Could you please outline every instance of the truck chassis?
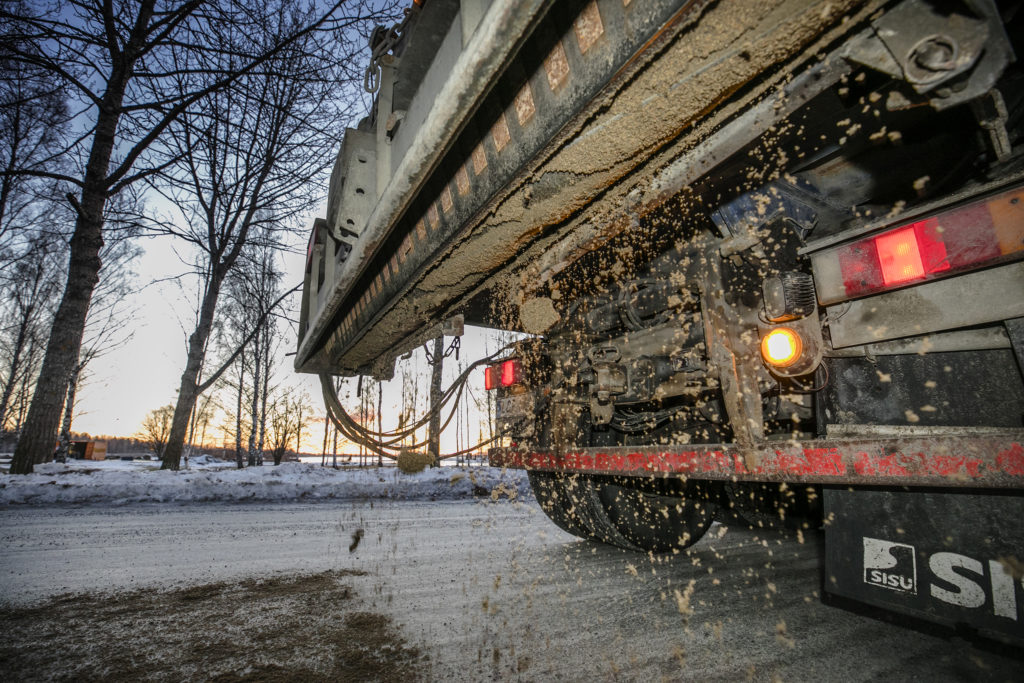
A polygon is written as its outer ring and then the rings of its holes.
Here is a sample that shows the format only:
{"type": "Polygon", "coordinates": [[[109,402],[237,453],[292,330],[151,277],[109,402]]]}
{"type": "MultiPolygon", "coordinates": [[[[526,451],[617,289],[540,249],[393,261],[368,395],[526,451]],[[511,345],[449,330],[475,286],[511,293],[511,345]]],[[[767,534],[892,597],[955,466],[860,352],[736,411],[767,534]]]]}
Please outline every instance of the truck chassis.
{"type": "Polygon", "coordinates": [[[405,47],[377,57],[380,89],[373,117],[348,133],[333,176],[328,213],[311,235],[296,365],[299,371],[391,377],[396,357],[439,333],[450,318],[529,334],[487,370],[507,445],[491,450],[492,465],[526,468],[541,506],[557,525],[578,536],[641,551],[676,552],[697,541],[715,519],[736,518],[758,526],[826,525],[828,591],[864,602],[1024,643],[1020,549],[1024,541],[1024,189],[1024,75],[1013,61],[1022,29],[1018,2],[967,1],[717,3],[662,0],[483,3],[428,2],[405,47]],[[945,520],[958,526],[948,534],[920,519],[945,520]],[[426,70],[415,68],[426,53],[437,53],[426,70]]]}

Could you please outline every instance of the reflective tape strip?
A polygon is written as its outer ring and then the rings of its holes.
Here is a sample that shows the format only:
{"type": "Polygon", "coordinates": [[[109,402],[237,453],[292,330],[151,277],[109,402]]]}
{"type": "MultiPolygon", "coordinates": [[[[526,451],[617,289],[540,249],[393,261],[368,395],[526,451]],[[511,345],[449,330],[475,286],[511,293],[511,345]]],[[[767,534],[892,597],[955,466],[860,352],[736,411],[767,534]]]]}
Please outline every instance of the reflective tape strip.
{"type": "Polygon", "coordinates": [[[1024,488],[1024,434],[1013,432],[1005,435],[921,437],[879,440],[839,440],[761,444],[750,448],[722,444],[681,447],[677,450],[665,447],[588,448],[561,454],[512,448],[490,450],[492,466],[582,473],[636,476],[672,476],[714,479],[816,483],[1011,488],[1024,488]]]}

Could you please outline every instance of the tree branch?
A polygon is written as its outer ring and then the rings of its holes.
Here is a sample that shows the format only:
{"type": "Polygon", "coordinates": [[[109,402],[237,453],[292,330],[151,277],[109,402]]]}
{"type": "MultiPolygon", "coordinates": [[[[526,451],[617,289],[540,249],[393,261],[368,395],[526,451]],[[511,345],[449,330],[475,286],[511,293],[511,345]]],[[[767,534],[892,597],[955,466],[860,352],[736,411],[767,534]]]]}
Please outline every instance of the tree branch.
{"type": "Polygon", "coordinates": [[[261,314],[254,325],[252,330],[235,350],[222,366],[202,383],[197,386],[197,394],[201,394],[211,387],[219,378],[234,362],[246,346],[258,333],[269,314],[289,296],[301,289],[302,284],[300,283],[283,294],[263,312],[261,314]]]}
{"type": "Polygon", "coordinates": [[[107,179],[108,186],[116,183],[127,174],[138,157],[191,105],[213,92],[224,88],[275,56],[282,50],[304,36],[318,29],[343,4],[343,0],[338,0],[321,18],[288,37],[244,66],[182,100],[165,115],[125,156],[120,165],[107,179]]]}

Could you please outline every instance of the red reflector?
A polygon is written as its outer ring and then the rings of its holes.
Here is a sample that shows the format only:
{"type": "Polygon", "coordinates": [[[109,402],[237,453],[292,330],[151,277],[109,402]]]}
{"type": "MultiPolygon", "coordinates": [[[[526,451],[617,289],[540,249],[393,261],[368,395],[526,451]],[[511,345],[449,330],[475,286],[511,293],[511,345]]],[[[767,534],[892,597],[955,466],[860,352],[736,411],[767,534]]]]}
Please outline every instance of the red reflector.
{"type": "Polygon", "coordinates": [[[864,240],[839,248],[838,255],[839,263],[842,274],[844,288],[847,295],[856,296],[878,290],[882,287],[882,273],[874,243],[870,240],[864,240]]]}
{"type": "Polygon", "coordinates": [[[910,281],[922,277],[925,273],[913,225],[874,238],[882,271],[883,281],[886,286],[890,286],[910,281]]]}
{"type": "Polygon", "coordinates": [[[508,387],[521,382],[521,368],[518,360],[507,360],[501,364],[501,373],[500,382],[503,387],[508,387]]]}
{"type": "Polygon", "coordinates": [[[924,267],[926,273],[933,274],[950,269],[950,264],[947,252],[947,245],[943,238],[947,233],[943,226],[940,226],[936,218],[929,218],[913,224],[924,267]]]}
{"type": "Polygon", "coordinates": [[[498,387],[498,368],[494,366],[485,368],[484,375],[485,390],[492,390],[498,387]]]}

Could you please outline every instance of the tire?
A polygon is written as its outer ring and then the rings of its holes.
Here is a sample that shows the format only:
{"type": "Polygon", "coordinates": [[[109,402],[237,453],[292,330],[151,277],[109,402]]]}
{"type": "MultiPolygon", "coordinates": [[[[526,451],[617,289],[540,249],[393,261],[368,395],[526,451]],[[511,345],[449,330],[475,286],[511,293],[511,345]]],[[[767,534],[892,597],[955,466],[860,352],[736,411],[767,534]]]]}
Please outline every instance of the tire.
{"type": "Polygon", "coordinates": [[[588,515],[577,505],[575,493],[576,487],[568,475],[550,472],[528,471],[528,477],[535,496],[542,509],[556,526],[573,535],[590,540],[597,540],[592,531],[592,525],[587,522],[588,515]]]}
{"type": "Polygon", "coordinates": [[[707,501],[645,492],[624,482],[614,483],[584,475],[568,475],[560,473],[529,471],[528,475],[536,497],[543,510],[556,525],[573,535],[634,551],[660,553],[677,551],[698,541],[713,521],[713,508],[707,501]]]}

